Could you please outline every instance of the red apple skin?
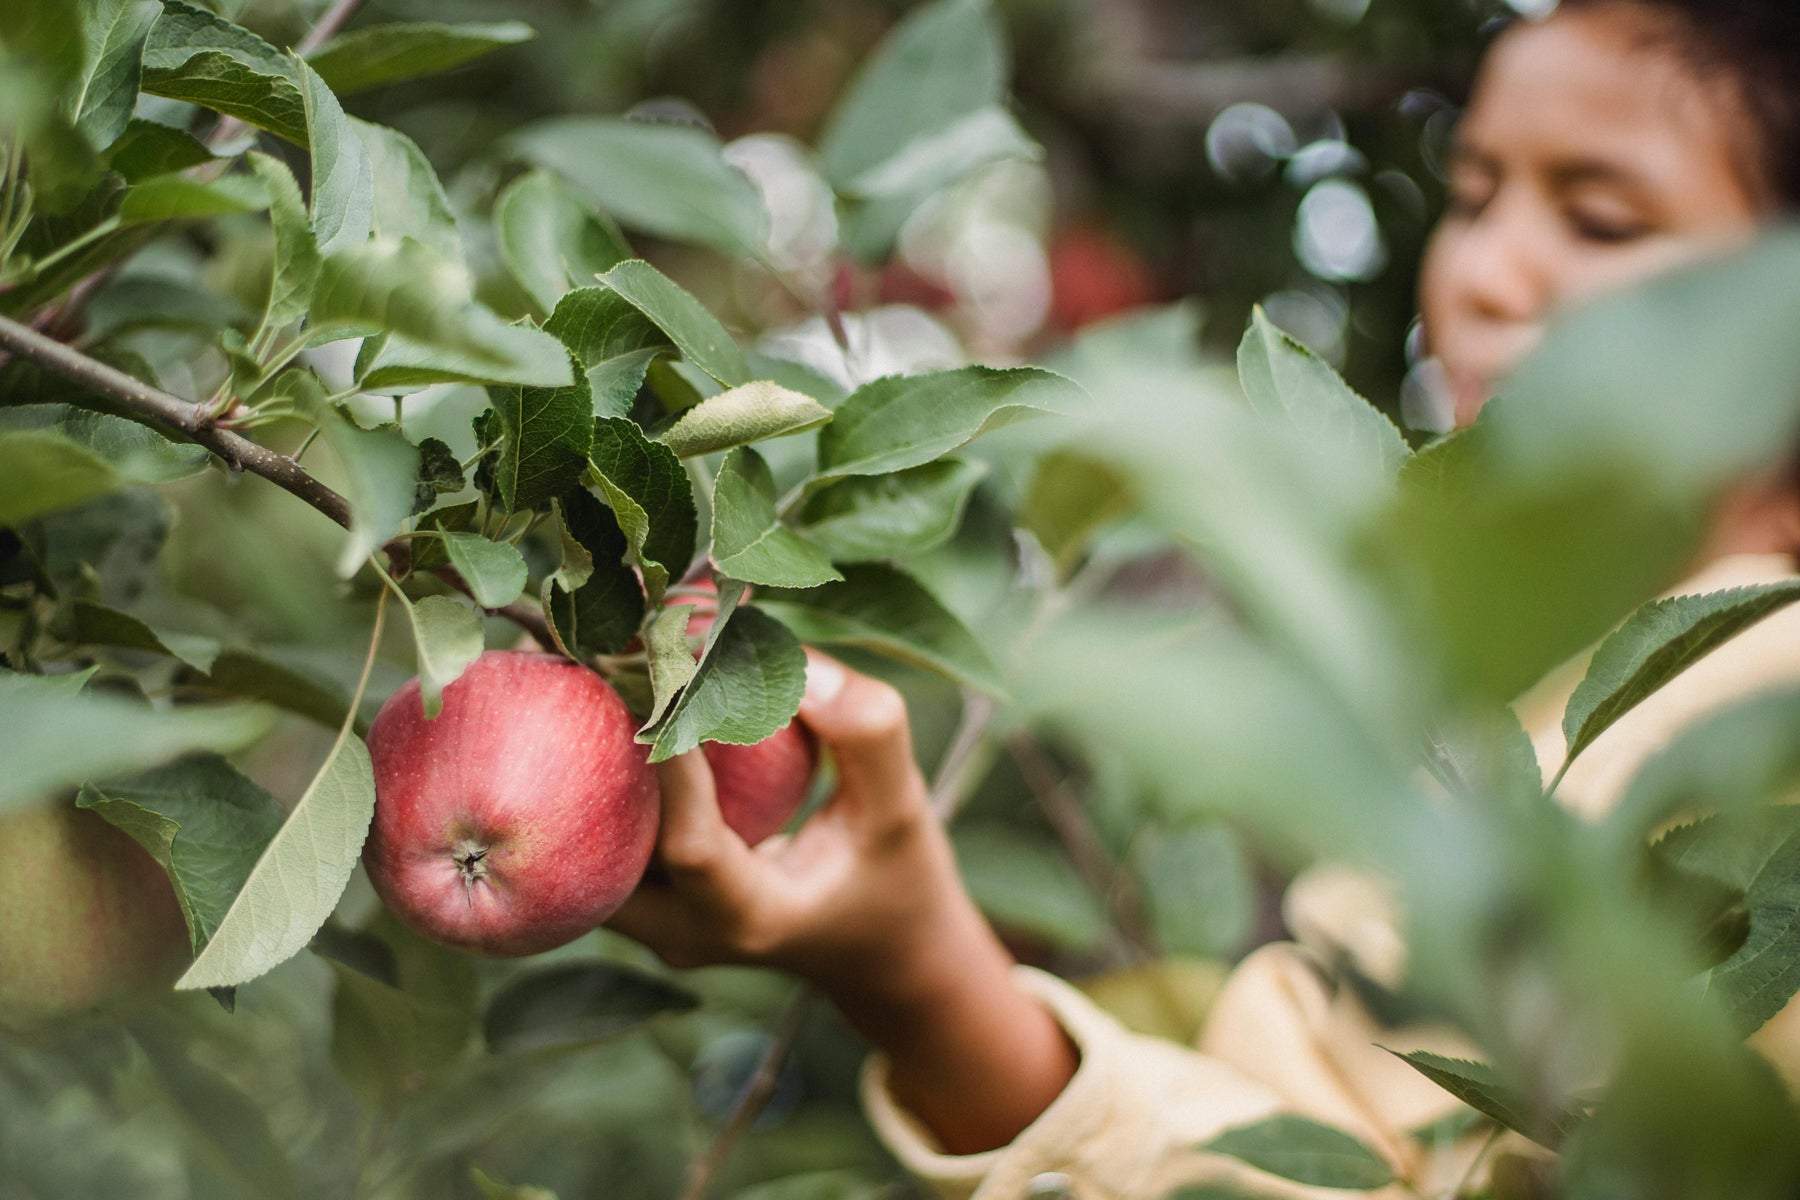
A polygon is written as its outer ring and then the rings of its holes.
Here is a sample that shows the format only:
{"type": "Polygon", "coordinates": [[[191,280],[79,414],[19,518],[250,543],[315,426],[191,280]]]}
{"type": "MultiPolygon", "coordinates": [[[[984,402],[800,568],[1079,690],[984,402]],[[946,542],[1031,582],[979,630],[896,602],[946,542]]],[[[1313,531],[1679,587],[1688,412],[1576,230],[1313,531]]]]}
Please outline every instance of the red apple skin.
{"type": "Polygon", "coordinates": [[[379,895],[400,920],[424,936],[459,949],[496,957],[524,956],[555,948],[597,927],[638,886],[656,837],[660,798],[647,747],[634,743],[635,720],[619,694],[593,671],[555,656],[517,651],[484,652],[444,693],[441,714],[425,718],[416,679],[401,688],[383,705],[368,733],[378,799],[363,862],[379,895]]]}
{"type": "Polygon", "coordinates": [[[814,735],[796,720],[759,743],[741,746],[708,741],[701,750],[712,769],[721,813],[727,825],[753,846],[785,828],[806,799],[818,761],[818,747],[814,735]]]}

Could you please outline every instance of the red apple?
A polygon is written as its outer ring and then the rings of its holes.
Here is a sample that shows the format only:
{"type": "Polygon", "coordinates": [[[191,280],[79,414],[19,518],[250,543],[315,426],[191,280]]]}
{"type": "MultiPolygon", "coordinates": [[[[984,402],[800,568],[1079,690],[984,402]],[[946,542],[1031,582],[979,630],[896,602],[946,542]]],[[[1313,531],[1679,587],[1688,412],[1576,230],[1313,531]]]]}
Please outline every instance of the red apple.
{"type": "Polygon", "coordinates": [[[444,944],[492,956],[522,956],[552,949],[600,925],[638,885],[651,855],[658,823],[659,792],[646,747],[634,743],[635,719],[617,692],[590,669],[555,656],[516,651],[492,651],[482,654],[444,693],[441,715],[426,719],[416,679],[399,689],[382,707],[368,733],[378,798],[364,860],[374,886],[387,906],[409,927],[444,944]]]}
{"type": "Polygon", "coordinates": [[[174,891],[162,867],[132,839],[97,815],[60,801],[0,819],[0,970],[0,1028],[15,1033],[42,1032],[71,1019],[123,1010],[134,999],[171,985],[190,954],[187,928],[174,891]]]}
{"type": "MultiPolygon", "coordinates": [[[[781,831],[799,810],[807,797],[818,760],[817,738],[796,720],[761,742],[746,746],[706,741],[701,748],[714,776],[718,802],[726,824],[752,846],[781,831]]],[[[714,622],[717,611],[702,600],[688,624],[689,638],[703,638],[714,622]]],[[[709,581],[690,585],[706,591],[715,590],[709,581]]],[[[693,603],[694,597],[672,597],[671,603],[693,603]]]]}
{"type": "Polygon", "coordinates": [[[783,829],[804,804],[816,768],[818,755],[816,738],[796,720],[762,741],[751,745],[735,745],[713,742],[704,743],[701,749],[712,770],[721,812],[726,824],[752,846],[783,829]]]}

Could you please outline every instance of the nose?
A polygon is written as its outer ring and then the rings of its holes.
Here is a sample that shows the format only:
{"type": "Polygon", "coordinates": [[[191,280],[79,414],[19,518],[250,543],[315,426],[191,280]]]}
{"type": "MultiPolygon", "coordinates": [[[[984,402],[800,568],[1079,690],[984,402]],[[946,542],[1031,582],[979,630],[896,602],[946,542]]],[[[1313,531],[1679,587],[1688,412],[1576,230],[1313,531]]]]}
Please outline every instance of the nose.
{"type": "Polygon", "coordinates": [[[1454,243],[1447,267],[1456,293],[1469,316],[1496,323],[1525,324],[1541,319],[1552,300],[1554,273],[1543,232],[1536,227],[1527,206],[1504,194],[1495,197],[1471,220],[1454,243]]]}

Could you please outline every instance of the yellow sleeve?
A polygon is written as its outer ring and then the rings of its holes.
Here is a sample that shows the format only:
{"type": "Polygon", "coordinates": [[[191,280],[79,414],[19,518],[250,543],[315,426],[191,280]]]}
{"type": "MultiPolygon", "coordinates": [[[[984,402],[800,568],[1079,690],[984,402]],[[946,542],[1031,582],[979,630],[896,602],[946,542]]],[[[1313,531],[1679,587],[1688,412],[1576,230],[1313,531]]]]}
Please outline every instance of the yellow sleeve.
{"type": "MultiPolygon", "coordinates": [[[[1016,980],[1054,1014],[1082,1055],[1077,1072],[1060,1097],[1008,1146],[976,1155],[951,1156],[890,1096],[886,1061],[875,1056],[864,1071],[863,1096],[872,1124],[899,1161],[943,1200],[1015,1200],[1035,1196],[1071,1196],[1081,1200],[1160,1200],[1183,1185],[1231,1185],[1271,1199],[1343,1197],[1345,1192],[1304,1187],[1197,1148],[1227,1129],[1286,1112],[1310,1116],[1363,1138],[1408,1179],[1426,1167],[1402,1129],[1386,1124],[1395,1112],[1410,1118],[1422,1110],[1416,1102],[1386,1108],[1391,1080],[1383,1062],[1375,1073],[1386,1082],[1374,1098],[1360,1096],[1358,1079],[1346,1076],[1336,1039],[1368,1034],[1361,1026],[1341,1028],[1325,982],[1298,947],[1278,944],[1256,952],[1236,970],[1219,999],[1203,1051],[1129,1032],[1061,979],[1021,967],[1016,980]]],[[[1373,1050],[1416,1079],[1441,1115],[1455,1108],[1455,1102],[1390,1055],[1373,1050]]],[[[1409,1195],[1395,1187],[1359,1195],[1385,1200],[1409,1195]]]]}

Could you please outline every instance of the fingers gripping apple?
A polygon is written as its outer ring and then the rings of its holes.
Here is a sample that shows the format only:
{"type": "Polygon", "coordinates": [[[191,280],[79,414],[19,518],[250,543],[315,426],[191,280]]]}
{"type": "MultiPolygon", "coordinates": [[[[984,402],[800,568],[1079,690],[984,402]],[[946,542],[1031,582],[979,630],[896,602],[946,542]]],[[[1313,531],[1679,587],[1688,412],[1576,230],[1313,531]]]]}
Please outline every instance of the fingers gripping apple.
{"type": "Polygon", "coordinates": [[[416,679],[398,690],[381,708],[367,738],[376,776],[377,808],[363,859],[377,892],[401,920],[420,933],[448,945],[492,956],[521,956],[552,949],[600,925],[637,886],[648,863],[656,833],[660,797],[646,747],[634,743],[635,720],[621,697],[593,671],[552,655],[490,650],[445,690],[439,717],[425,718],[416,679]]]}

